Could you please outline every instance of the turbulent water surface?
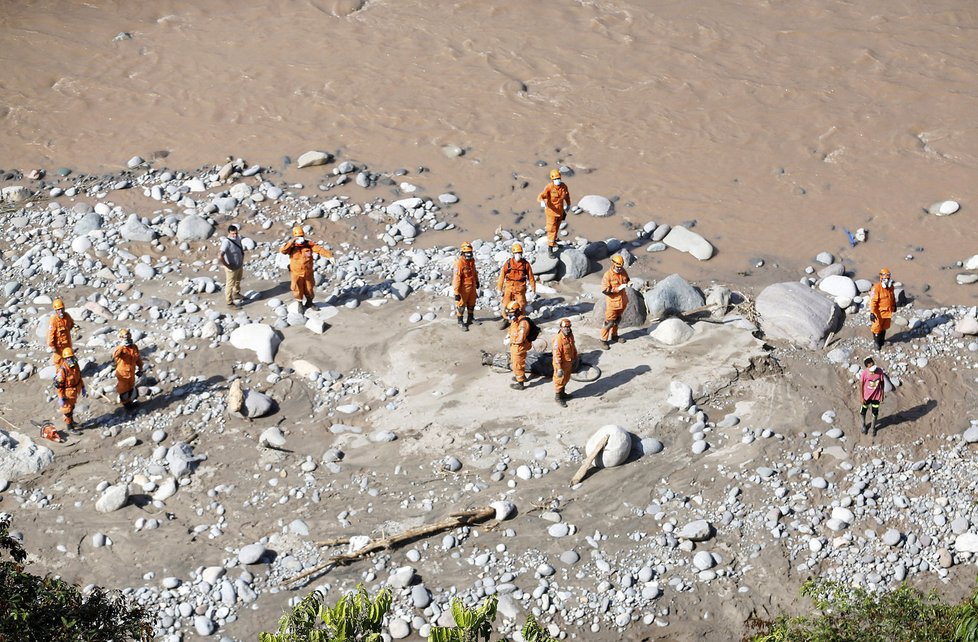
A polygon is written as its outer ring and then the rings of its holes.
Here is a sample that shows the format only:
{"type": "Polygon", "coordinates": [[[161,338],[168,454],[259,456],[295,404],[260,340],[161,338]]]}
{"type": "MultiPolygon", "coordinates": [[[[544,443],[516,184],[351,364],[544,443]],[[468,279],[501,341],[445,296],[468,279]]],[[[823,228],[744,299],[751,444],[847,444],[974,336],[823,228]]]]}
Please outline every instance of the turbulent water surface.
{"type": "MultiPolygon", "coordinates": [[[[697,229],[720,250],[712,262],[692,265],[689,257],[670,253],[652,259],[693,279],[728,278],[747,270],[759,284],[797,274],[818,250],[844,251],[860,276],[871,276],[885,262],[918,293],[926,282],[940,299],[975,299],[941,268],[972,254],[978,161],[978,7],[971,0],[827,2],[823,0],[762,1],[554,0],[517,1],[325,0],[267,3],[158,1],[70,3],[45,0],[30,3],[4,2],[0,26],[0,168],[69,166],[87,172],[120,170],[131,155],[167,151],[167,166],[193,168],[233,155],[281,168],[281,157],[320,147],[380,170],[428,166],[433,172],[413,179],[432,195],[450,187],[462,197],[460,220],[470,235],[487,234],[525,209],[537,217],[534,199],[547,174],[536,161],[565,162],[579,171],[569,183],[575,198],[590,192],[620,197],[615,218],[603,221],[572,219],[577,231],[592,237],[624,235],[623,221],[697,222],[697,229]],[[945,197],[962,201],[962,212],[946,219],[926,216],[922,208],[945,197]],[[870,229],[870,243],[848,251],[842,227],[870,229]],[[442,145],[458,145],[467,151],[461,158],[446,158],[442,145]]],[[[314,176],[291,170],[288,179],[313,184],[314,176]]]]}

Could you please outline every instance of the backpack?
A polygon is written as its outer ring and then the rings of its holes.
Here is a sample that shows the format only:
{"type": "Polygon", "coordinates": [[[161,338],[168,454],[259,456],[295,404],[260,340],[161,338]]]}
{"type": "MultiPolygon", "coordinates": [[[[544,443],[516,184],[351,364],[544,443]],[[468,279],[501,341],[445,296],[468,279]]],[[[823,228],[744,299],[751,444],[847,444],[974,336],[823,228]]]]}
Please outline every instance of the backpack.
{"type": "Polygon", "coordinates": [[[526,317],[529,327],[526,338],[527,342],[533,343],[539,338],[541,330],[539,326],[531,319],[528,317],[526,317]]]}

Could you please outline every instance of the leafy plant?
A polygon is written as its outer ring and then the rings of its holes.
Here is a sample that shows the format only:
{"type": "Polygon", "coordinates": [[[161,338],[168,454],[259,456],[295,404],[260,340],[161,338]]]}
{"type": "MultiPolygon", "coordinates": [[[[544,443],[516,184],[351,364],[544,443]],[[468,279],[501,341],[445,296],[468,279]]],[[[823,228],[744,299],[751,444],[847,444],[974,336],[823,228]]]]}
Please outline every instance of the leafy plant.
{"type": "MultiPolygon", "coordinates": [[[[792,617],[780,616],[772,623],[766,623],[764,632],[751,638],[753,642],[877,642],[895,640],[906,642],[932,642],[938,640],[956,640],[972,642],[976,639],[959,636],[968,606],[953,606],[946,603],[934,592],[925,594],[905,584],[890,592],[872,593],[864,589],[850,587],[838,582],[815,579],[805,583],[802,588],[802,595],[811,599],[819,613],[813,615],[792,617]]],[[[978,624],[976,605],[972,597],[972,622],[978,624]]],[[[973,623],[968,630],[974,635],[975,627],[973,623]]]]}
{"type": "Polygon", "coordinates": [[[382,638],[383,619],[391,605],[392,595],[389,589],[380,590],[376,598],[371,599],[363,587],[359,584],[356,590],[343,596],[334,607],[325,606],[325,595],[318,591],[306,597],[288,613],[282,616],[277,633],[260,633],[259,642],[379,642],[382,638]]]}
{"type": "Polygon", "coordinates": [[[132,604],[118,592],[96,588],[85,597],[77,586],[49,576],[41,577],[25,572],[23,563],[28,555],[19,542],[9,534],[11,517],[3,514],[0,518],[0,553],[6,552],[14,561],[0,561],[0,642],[121,642],[129,640],[151,640],[152,628],[143,609],[132,604]]]}
{"type": "Polygon", "coordinates": [[[427,642],[489,642],[492,631],[492,624],[495,618],[498,600],[493,594],[479,608],[466,608],[459,598],[453,598],[451,608],[456,627],[432,627],[427,642]]]}
{"type": "Polygon", "coordinates": [[[978,642],[978,590],[976,590],[969,599],[959,607],[959,618],[957,626],[954,633],[956,642],[978,642]]]}
{"type": "Polygon", "coordinates": [[[522,636],[525,642],[557,642],[557,639],[551,636],[536,620],[532,614],[530,614],[522,630],[522,636]]]}

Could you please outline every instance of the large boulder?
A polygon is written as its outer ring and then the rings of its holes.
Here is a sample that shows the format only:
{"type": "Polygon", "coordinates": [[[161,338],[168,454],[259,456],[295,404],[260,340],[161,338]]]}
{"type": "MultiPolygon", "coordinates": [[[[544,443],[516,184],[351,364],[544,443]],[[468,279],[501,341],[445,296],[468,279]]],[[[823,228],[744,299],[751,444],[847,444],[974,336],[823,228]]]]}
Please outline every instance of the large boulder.
{"type": "Polygon", "coordinates": [[[332,160],[332,155],[326,152],[318,151],[308,151],[299,156],[296,163],[296,167],[300,169],[308,167],[323,165],[332,160]]]}
{"type": "Polygon", "coordinates": [[[75,236],[83,236],[96,229],[100,229],[104,222],[102,216],[93,211],[82,216],[75,224],[73,229],[75,236]]]}
{"type": "Polygon", "coordinates": [[[820,290],[834,297],[851,299],[857,295],[857,287],[854,281],[849,277],[839,274],[833,274],[825,277],[819,282],[818,287],[820,290]]]}
{"type": "Polygon", "coordinates": [[[800,282],[784,282],[770,285],[762,291],[755,301],[755,308],[760,317],[761,328],[769,338],[786,340],[801,346],[815,349],[821,348],[827,335],[838,328],[842,317],[842,310],[831,300],[827,299],[800,282]]]}
{"type": "Polygon", "coordinates": [[[586,195],[579,201],[578,206],[583,211],[596,217],[605,217],[614,213],[614,205],[608,198],[598,195],[586,195]]]}
{"type": "Polygon", "coordinates": [[[588,274],[590,265],[588,258],[583,251],[575,249],[563,249],[558,256],[561,267],[558,271],[558,273],[562,279],[579,279],[588,274]]]}
{"type": "Polygon", "coordinates": [[[584,253],[590,260],[599,261],[605,259],[610,255],[610,251],[608,245],[605,241],[594,241],[587,244],[584,249],[584,253]]]}
{"type": "Polygon", "coordinates": [[[690,254],[701,261],[709,260],[713,256],[714,248],[708,241],[698,234],[682,226],[674,226],[662,240],[667,246],[690,254]]]}
{"type": "Polygon", "coordinates": [[[167,451],[165,458],[167,465],[172,476],[178,479],[183,476],[192,472],[195,468],[197,463],[204,458],[193,454],[192,446],[184,442],[180,441],[170,447],[167,451]]]}
{"type": "Polygon", "coordinates": [[[531,268],[533,271],[534,275],[541,275],[551,273],[556,271],[559,264],[558,258],[552,257],[545,253],[539,253],[531,263],[531,268]]]}
{"type": "Polygon", "coordinates": [[[144,224],[137,214],[131,214],[124,225],[119,230],[120,234],[124,240],[134,242],[150,242],[156,238],[156,232],[151,229],[148,225],[144,224]]]}
{"type": "MultiPolygon", "coordinates": [[[[629,298],[619,324],[621,328],[642,326],[645,323],[647,314],[644,300],[634,288],[628,287],[625,292],[629,298]]],[[[606,298],[602,294],[594,307],[592,314],[592,319],[593,323],[599,326],[604,322],[605,316],[606,298]]]]}
{"type": "Polygon", "coordinates": [[[700,291],[687,282],[684,278],[677,274],[672,274],[659,282],[644,295],[644,302],[649,315],[653,318],[658,318],[685,313],[705,305],[705,300],[700,291]]]}
{"type": "Polygon", "coordinates": [[[238,327],[231,333],[230,342],[233,347],[244,350],[252,350],[256,353],[259,360],[265,363],[272,363],[281,340],[279,336],[270,325],[262,323],[252,323],[238,327]]]}
{"type": "Polygon", "coordinates": [[[632,438],[628,431],[617,425],[605,425],[595,432],[588,440],[585,447],[586,455],[591,456],[596,450],[601,440],[607,436],[608,440],[601,453],[595,460],[596,465],[606,468],[620,465],[625,462],[631,452],[632,438]]]}
{"type": "Polygon", "coordinates": [[[112,485],[105,489],[103,493],[97,501],[95,506],[97,511],[101,513],[109,513],[120,509],[126,504],[129,498],[127,484],[121,483],[122,484],[112,485]]]}
{"type": "Polygon", "coordinates": [[[17,203],[27,201],[31,195],[30,190],[23,186],[8,186],[0,189],[0,201],[10,203],[17,203]]]}
{"type": "Polygon", "coordinates": [[[29,436],[18,432],[0,430],[0,480],[9,480],[19,478],[23,476],[36,474],[53,462],[54,454],[52,450],[44,446],[35,444],[29,436]]]}
{"type": "Polygon", "coordinates": [[[676,318],[669,318],[662,321],[650,334],[653,339],[665,345],[672,346],[678,345],[686,342],[693,336],[694,332],[693,328],[680,319],[676,318]]]}
{"type": "Polygon", "coordinates": [[[258,418],[266,416],[273,413],[277,410],[277,405],[274,399],[263,393],[253,390],[248,390],[245,395],[244,404],[247,418],[258,418]]]}
{"type": "Polygon", "coordinates": [[[213,234],[214,228],[207,220],[197,215],[191,215],[182,219],[179,223],[177,229],[177,239],[182,242],[187,241],[200,241],[205,240],[213,234]]]}

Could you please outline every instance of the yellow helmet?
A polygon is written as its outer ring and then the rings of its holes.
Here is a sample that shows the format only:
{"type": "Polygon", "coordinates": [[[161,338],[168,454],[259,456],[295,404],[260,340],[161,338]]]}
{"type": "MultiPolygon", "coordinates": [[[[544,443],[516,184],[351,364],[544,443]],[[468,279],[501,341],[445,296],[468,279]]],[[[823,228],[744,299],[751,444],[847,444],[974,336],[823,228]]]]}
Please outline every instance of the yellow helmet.
{"type": "Polygon", "coordinates": [[[52,303],[54,310],[63,310],[65,307],[63,300],[59,297],[54,299],[52,303]]]}
{"type": "Polygon", "coordinates": [[[300,226],[295,226],[292,231],[292,236],[295,237],[300,237],[304,236],[304,231],[302,227],[300,226]]]}
{"type": "Polygon", "coordinates": [[[522,306],[516,301],[511,301],[507,306],[507,311],[522,311],[522,306]]]}
{"type": "Polygon", "coordinates": [[[511,249],[512,253],[523,253],[523,246],[518,242],[513,244],[511,249]]]}
{"type": "Polygon", "coordinates": [[[622,256],[618,254],[612,256],[612,263],[617,266],[624,266],[624,260],[622,256]]]}
{"type": "Polygon", "coordinates": [[[473,250],[471,243],[467,242],[463,242],[460,247],[462,253],[463,252],[472,252],[473,250]]]}
{"type": "Polygon", "coordinates": [[[75,356],[73,349],[70,347],[67,347],[63,348],[61,356],[66,359],[70,358],[75,356]]]}
{"type": "Polygon", "coordinates": [[[571,325],[571,320],[567,318],[565,318],[560,321],[560,327],[563,328],[570,328],[572,324],[571,325]]]}
{"type": "Polygon", "coordinates": [[[550,171],[550,179],[552,180],[561,178],[561,174],[559,170],[555,169],[554,169],[550,171]]]}
{"type": "Polygon", "coordinates": [[[120,329],[119,336],[119,337],[124,339],[130,337],[131,335],[130,330],[126,328],[120,329]]]}
{"type": "Polygon", "coordinates": [[[885,277],[889,278],[891,275],[890,269],[886,268],[882,268],[879,273],[881,277],[885,277]]]}

